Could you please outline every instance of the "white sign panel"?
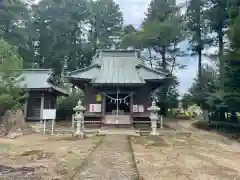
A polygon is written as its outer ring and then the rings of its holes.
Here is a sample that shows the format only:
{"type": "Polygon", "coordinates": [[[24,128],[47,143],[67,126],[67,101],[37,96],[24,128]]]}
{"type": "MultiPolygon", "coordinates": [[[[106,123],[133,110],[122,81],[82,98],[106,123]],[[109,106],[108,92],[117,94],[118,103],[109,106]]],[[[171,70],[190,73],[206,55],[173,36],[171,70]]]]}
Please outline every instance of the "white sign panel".
{"type": "Polygon", "coordinates": [[[138,108],[138,112],[144,112],[144,106],[143,105],[139,105],[138,108]]]}
{"type": "Polygon", "coordinates": [[[134,112],[138,112],[138,105],[133,105],[133,107],[132,111],[134,112]]]}
{"type": "Polygon", "coordinates": [[[43,119],[51,119],[52,120],[56,118],[56,109],[43,109],[43,119]]]}
{"type": "Polygon", "coordinates": [[[101,104],[90,104],[89,111],[90,112],[101,112],[101,104]]]}

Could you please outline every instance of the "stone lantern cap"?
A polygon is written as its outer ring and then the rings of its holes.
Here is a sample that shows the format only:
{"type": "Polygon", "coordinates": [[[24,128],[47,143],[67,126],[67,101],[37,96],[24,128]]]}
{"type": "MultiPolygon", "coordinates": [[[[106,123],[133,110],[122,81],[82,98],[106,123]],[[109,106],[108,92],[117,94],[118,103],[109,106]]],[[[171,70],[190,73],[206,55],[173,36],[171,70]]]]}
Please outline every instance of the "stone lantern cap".
{"type": "Polygon", "coordinates": [[[75,111],[84,111],[87,109],[82,105],[82,101],[80,100],[79,100],[76,107],[72,109],[75,111]]]}
{"type": "Polygon", "coordinates": [[[159,111],[160,109],[157,105],[156,107],[156,103],[157,102],[153,101],[151,106],[146,109],[149,111],[153,111],[154,112],[155,111],[159,111]]]}

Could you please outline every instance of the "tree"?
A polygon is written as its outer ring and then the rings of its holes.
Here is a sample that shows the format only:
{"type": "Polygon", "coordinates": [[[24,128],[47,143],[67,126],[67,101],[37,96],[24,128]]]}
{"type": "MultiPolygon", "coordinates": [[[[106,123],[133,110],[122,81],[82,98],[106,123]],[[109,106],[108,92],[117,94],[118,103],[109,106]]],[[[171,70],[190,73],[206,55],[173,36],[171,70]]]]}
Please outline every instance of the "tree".
{"type": "Polygon", "coordinates": [[[25,95],[21,88],[17,85],[20,80],[16,80],[20,74],[16,69],[22,68],[22,60],[17,53],[17,49],[8,44],[7,42],[0,38],[0,125],[1,129],[0,130],[0,134],[7,135],[11,129],[15,131],[16,127],[20,128],[22,132],[26,127],[23,113],[21,109],[21,102],[25,97],[25,95]]]}
{"type": "Polygon", "coordinates": [[[121,34],[122,34],[123,26],[123,16],[118,4],[117,4],[112,0],[98,0],[96,1],[91,1],[90,8],[91,8],[90,27],[91,27],[90,32],[90,40],[93,44],[93,50],[94,54],[97,48],[110,48],[112,45],[119,46],[119,42],[121,34]]]}
{"type": "MultiPolygon", "coordinates": [[[[183,34],[184,27],[182,22],[182,18],[178,12],[179,10],[174,1],[153,0],[150,4],[148,9],[146,18],[143,24],[143,30],[142,37],[143,41],[146,46],[144,47],[149,47],[161,56],[160,62],[157,58],[157,64],[155,68],[158,69],[158,68],[162,69],[166,72],[170,73],[170,76],[172,76],[173,70],[176,63],[176,57],[178,53],[180,53],[177,47],[178,43],[182,41],[184,37],[184,32],[183,34]]],[[[176,83],[174,83],[168,87],[163,87],[160,91],[160,103],[163,110],[162,113],[165,115],[170,104],[170,97],[173,97],[177,98],[178,94],[175,89],[176,87],[176,83]]],[[[171,100],[174,101],[178,102],[175,100],[171,100]]]]}
{"type": "Polygon", "coordinates": [[[179,93],[177,88],[179,85],[179,81],[178,83],[176,76],[175,79],[169,87],[168,89],[167,96],[167,107],[172,109],[173,108],[177,108],[179,103],[178,97],[179,99],[179,93]]]}
{"type": "Polygon", "coordinates": [[[123,33],[123,35],[131,34],[132,33],[137,32],[136,28],[132,25],[131,24],[129,25],[124,26],[123,33]]]}
{"type": "Polygon", "coordinates": [[[36,43],[35,49],[37,56],[36,61],[33,63],[38,63],[41,68],[46,68],[55,67],[54,69],[57,74],[60,74],[63,68],[64,60],[66,58],[68,62],[69,69],[74,69],[78,68],[81,60],[83,60],[82,55],[82,49],[83,45],[82,39],[83,29],[83,25],[88,19],[89,13],[87,10],[88,6],[86,0],[76,1],[75,0],[67,1],[62,0],[56,1],[45,1],[45,0],[34,6],[32,11],[33,19],[29,28],[36,32],[36,39],[34,40],[36,43]]]}
{"type": "Polygon", "coordinates": [[[204,46],[209,44],[208,31],[207,26],[208,28],[208,24],[206,20],[206,11],[205,13],[206,0],[190,0],[189,4],[188,4],[186,16],[188,30],[189,30],[191,48],[194,56],[196,54],[198,57],[198,84],[199,92],[200,94],[195,97],[199,98],[198,103],[201,107],[202,108],[204,113],[204,117],[207,117],[207,113],[203,97],[204,97],[203,91],[204,89],[204,85],[202,71],[202,58],[204,46]]]}
{"type": "Polygon", "coordinates": [[[192,95],[188,92],[184,94],[181,100],[182,106],[184,110],[185,110],[189,109],[187,108],[195,104],[193,101],[193,99],[192,95]]]}
{"type": "Polygon", "coordinates": [[[154,21],[163,22],[168,19],[170,19],[174,14],[178,15],[175,13],[179,10],[176,6],[176,0],[167,0],[169,1],[161,0],[152,0],[150,3],[150,4],[147,11],[146,17],[144,22],[152,22],[154,21]]]}
{"type": "Polygon", "coordinates": [[[118,5],[112,0],[98,0],[93,2],[85,0],[44,0],[40,1],[36,4],[27,5],[18,0],[12,1],[4,1],[3,8],[0,9],[0,37],[2,37],[9,43],[17,47],[19,55],[24,59],[24,68],[53,68],[57,82],[64,68],[64,64],[67,64],[65,70],[73,70],[84,67],[90,64],[96,48],[108,48],[114,44],[118,45],[120,36],[122,35],[123,29],[123,17],[118,5]]]}
{"type": "Polygon", "coordinates": [[[179,42],[181,42],[184,38],[184,24],[182,20],[182,16],[178,13],[179,9],[176,5],[174,0],[170,1],[160,0],[152,0],[150,4],[144,21],[142,24],[142,30],[128,34],[124,36],[123,41],[126,46],[133,46],[136,48],[143,48],[141,49],[147,48],[148,50],[153,51],[158,54],[161,58],[155,58],[155,63],[156,63],[154,68],[161,68],[168,72],[172,72],[172,65],[176,65],[175,61],[176,57],[182,54],[177,46],[179,42]]]}
{"type": "MultiPolygon", "coordinates": [[[[211,32],[215,32],[217,35],[218,36],[213,38],[214,45],[217,45],[218,47],[218,55],[219,75],[219,89],[217,90],[219,95],[221,94],[222,96],[223,92],[222,91],[224,90],[223,85],[224,87],[224,83],[220,83],[224,81],[224,72],[225,68],[223,67],[225,66],[224,59],[225,61],[224,52],[224,47],[225,43],[224,41],[224,37],[227,31],[226,30],[228,26],[229,22],[229,14],[228,12],[229,0],[210,0],[210,7],[207,11],[207,18],[209,19],[210,27],[211,32]]],[[[223,99],[223,97],[220,97],[220,99],[223,99]]]]}
{"type": "Polygon", "coordinates": [[[22,96],[21,97],[21,92],[22,92],[20,88],[16,87],[15,76],[20,75],[13,70],[20,69],[22,66],[22,60],[17,53],[17,51],[14,47],[10,46],[7,42],[2,39],[0,39],[0,116],[2,116],[7,109],[10,109],[15,107],[19,105],[19,101],[22,96]]]}
{"type": "MultiPolygon", "coordinates": [[[[177,57],[182,56],[183,52],[177,47],[180,42],[184,40],[185,36],[185,26],[182,17],[179,12],[180,8],[176,5],[174,0],[170,1],[160,0],[152,0],[147,11],[145,20],[142,24],[142,28],[137,32],[129,33],[124,36],[122,41],[125,46],[125,48],[131,46],[142,49],[147,49],[148,55],[143,57],[146,61],[146,62],[150,64],[151,68],[156,69],[160,69],[168,73],[172,76],[173,72],[178,65],[176,62],[177,57]],[[158,55],[153,57],[152,53],[153,52],[158,55]]],[[[167,97],[168,87],[164,87],[163,89],[159,90],[159,95],[161,94],[160,98],[162,102],[167,102],[167,97]]],[[[167,108],[165,103],[161,103],[162,105],[165,104],[162,108],[165,113],[167,112],[167,108]]]]}
{"type": "Polygon", "coordinates": [[[26,22],[28,19],[28,11],[25,4],[21,1],[19,0],[16,0],[12,1],[3,1],[0,10],[0,38],[4,38],[8,43],[12,45],[16,45],[19,47],[26,48],[26,39],[25,28],[26,22]]]}
{"type": "Polygon", "coordinates": [[[239,84],[240,74],[240,65],[239,67],[240,59],[240,44],[239,46],[240,40],[240,27],[239,23],[240,19],[240,15],[239,14],[236,18],[232,19],[229,32],[229,36],[230,44],[231,48],[228,53],[225,64],[225,78],[224,85],[225,99],[224,97],[225,102],[229,109],[234,110],[238,112],[240,109],[239,110],[240,100],[240,88],[239,84]]]}
{"type": "Polygon", "coordinates": [[[186,108],[192,105],[197,104],[203,104],[204,102],[204,108],[209,110],[214,108],[215,110],[216,104],[216,92],[218,87],[217,84],[218,79],[216,71],[213,67],[206,65],[204,66],[203,66],[201,71],[202,75],[202,79],[201,80],[203,84],[203,85],[200,89],[200,82],[198,77],[196,77],[192,85],[186,94],[185,93],[182,99],[183,106],[186,108]],[[203,96],[204,98],[199,97],[199,96],[203,96]]]}
{"type": "Polygon", "coordinates": [[[83,94],[79,92],[75,92],[77,93],[72,93],[67,97],[62,97],[58,99],[57,105],[58,109],[57,107],[57,114],[56,112],[57,118],[62,119],[70,119],[72,118],[72,114],[74,114],[73,108],[75,108],[79,100],[79,99],[83,100],[83,94]]]}

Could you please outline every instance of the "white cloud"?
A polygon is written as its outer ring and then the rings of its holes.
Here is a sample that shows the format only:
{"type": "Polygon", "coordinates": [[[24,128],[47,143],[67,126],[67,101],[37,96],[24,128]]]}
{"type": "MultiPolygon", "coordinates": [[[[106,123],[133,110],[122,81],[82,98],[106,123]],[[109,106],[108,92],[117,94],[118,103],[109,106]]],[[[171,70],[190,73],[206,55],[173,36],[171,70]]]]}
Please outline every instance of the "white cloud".
{"type": "MultiPolygon", "coordinates": [[[[147,10],[148,6],[151,1],[152,0],[115,0],[116,3],[120,5],[120,8],[123,13],[124,17],[124,23],[127,24],[132,24],[137,27],[139,27],[141,23],[144,19],[145,17],[145,13],[147,10]]],[[[187,0],[176,0],[177,2],[177,4],[186,3],[187,0]]]]}
{"type": "Polygon", "coordinates": [[[136,27],[139,27],[144,19],[146,10],[147,10],[148,6],[148,5],[150,2],[150,0],[115,0],[116,3],[120,5],[120,8],[123,13],[124,17],[124,24],[132,24],[136,27]]]}

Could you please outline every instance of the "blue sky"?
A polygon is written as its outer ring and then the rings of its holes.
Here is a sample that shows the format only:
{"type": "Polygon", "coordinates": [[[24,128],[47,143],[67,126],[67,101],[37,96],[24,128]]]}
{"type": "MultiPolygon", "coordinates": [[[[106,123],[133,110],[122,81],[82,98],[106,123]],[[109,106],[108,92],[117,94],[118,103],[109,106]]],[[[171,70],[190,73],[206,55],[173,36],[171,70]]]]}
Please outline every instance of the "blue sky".
{"type": "MultiPolygon", "coordinates": [[[[145,16],[145,13],[151,0],[115,0],[115,2],[119,4],[124,16],[124,23],[127,24],[131,24],[135,26],[135,27],[139,27],[145,16]]],[[[181,71],[176,72],[177,77],[179,78],[180,83],[179,90],[180,94],[182,94],[188,90],[188,89],[191,85],[195,76],[196,76],[197,72],[197,57],[185,57],[183,58],[179,58],[178,61],[183,64],[187,64],[187,68],[181,71]]],[[[180,44],[181,48],[187,48],[188,46],[187,42],[186,41],[180,44]]],[[[183,3],[187,1],[185,0],[176,0],[178,4],[179,3],[183,3]]]]}

